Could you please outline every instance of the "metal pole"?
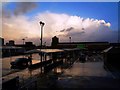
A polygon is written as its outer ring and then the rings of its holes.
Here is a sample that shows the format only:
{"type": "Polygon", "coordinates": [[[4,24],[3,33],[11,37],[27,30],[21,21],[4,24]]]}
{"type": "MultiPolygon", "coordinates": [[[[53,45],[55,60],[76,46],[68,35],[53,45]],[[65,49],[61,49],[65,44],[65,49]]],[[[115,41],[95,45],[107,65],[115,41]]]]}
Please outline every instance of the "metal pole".
{"type": "MultiPolygon", "coordinates": [[[[24,41],[25,39],[23,37],[22,41],[23,39],[23,47],[24,51],[23,52],[25,52],[24,41]]],[[[24,53],[23,54],[23,59],[24,57],[24,53]]]]}
{"type": "Polygon", "coordinates": [[[43,30],[43,25],[41,25],[41,50],[42,48],[42,38],[43,34],[42,36],[43,30]]]}
{"type": "Polygon", "coordinates": [[[42,43],[43,31],[43,27],[45,23],[40,21],[41,29],[41,49],[42,47],[42,43]]]}
{"type": "Polygon", "coordinates": [[[70,41],[70,49],[71,47],[71,37],[69,37],[70,41]]]}
{"type": "MultiPolygon", "coordinates": [[[[42,48],[42,43],[43,31],[43,27],[45,23],[40,21],[39,24],[40,22],[41,28],[41,50],[42,48]]],[[[41,63],[42,61],[42,52],[41,54],[41,63]]],[[[41,74],[42,72],[42,66],[41,68],[41,74]]]]}
{"type": "MultiPolygon", "coordinates": [[[[42,31],[43,28],[43,25],[41,25],[41,50],[42,48],[42,38],[43,34],[42,36],[43,29],[42,31]]],[[[42,61],[42,51],[41,53],[41,63],[42,61]]],[[[42,70],[42,66],[41,69],[41,74],[43,71],[42,70]]]]}

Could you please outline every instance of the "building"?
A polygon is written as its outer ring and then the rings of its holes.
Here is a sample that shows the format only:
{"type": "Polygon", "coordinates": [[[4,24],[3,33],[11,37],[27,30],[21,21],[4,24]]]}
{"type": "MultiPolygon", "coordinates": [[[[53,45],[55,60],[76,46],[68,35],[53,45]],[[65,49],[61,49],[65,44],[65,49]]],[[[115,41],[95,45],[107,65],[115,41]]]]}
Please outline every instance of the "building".
{"type": "Polygon", "coordinates": [[[0,45],[3,46],[4,46],[4,38],[1,38],[0,36],[0,45]]]}
{"type": "Polygon", "coordinates": [[[0,46],[0,50],[2,50],[1,56],[4,57],[12,56],[19,55],[23,54],[24,53],[24,49],[22,47],[8,46],[2,46],[1,48],[0,46]]]}
{"type": "Polygon", "coordinates": [[[25,51],[33,49],[37,48],[36,47],[33,43],[34,42],[25,42],[25,44],[18,44],[14,46],[18,47],[22,47],[26,50],[25,51]]]}
{"type": "Polygon", "coordinates": [[[55,35],[52,39],[52,41],[51,46],[55,48],[58,44],[59,42],[59,37],[58,39],[55,35]]]}
{"type": "Polygon", "coordinates": [[[8,46],[15,46],[15,41],[14,40],[11,40],[5,44],[8,46]]]}
{"type": "Polygon", "coordinates": [[[51,47],[54,48],[78,48],[82,49],[87,48],[89,50],[94,50],[92,51],[97,50],[103,50],[109,47],[110,44],[107,42],[59,42],[59,37],[58,39],[55,35],[52,39],[51,47]]]}
{"type": "Polygon", "coordinates": [[[10,40],[9,42],[9,46],[14,46],[15,45],[15,41],[14,40],[10,40]]]}
{"type": "Polygon", "coordinates": [[[25,45],[30,46],[34,45],[33,44],[33,42],[25,42],[25,45]]]}

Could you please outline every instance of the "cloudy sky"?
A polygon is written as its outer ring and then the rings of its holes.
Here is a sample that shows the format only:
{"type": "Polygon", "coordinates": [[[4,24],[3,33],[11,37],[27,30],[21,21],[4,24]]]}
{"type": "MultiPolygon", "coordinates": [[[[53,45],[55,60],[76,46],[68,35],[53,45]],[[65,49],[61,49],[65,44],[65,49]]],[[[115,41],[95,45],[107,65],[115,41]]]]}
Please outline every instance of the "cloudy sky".
{"type": "Polygon", "coordinates": [[[33,41],[35,45],[36,44],[39,45],[40,43],[40,26],[39,22],[41,21],[45,22],[45,24],[43,34],[43,42],[47,42],[48,45],[50,45],[52,36],[56,36],[59,37],[61,42],[68,41],[70,36],[72,40],[72,42],[85,41],[100,41],[117,42],[118,34],[118,3],[114,2],[95,2],[97,3],[91,2],[55,2],[39,2],[35,3],[31,2],[16,2],[12,3],[8,2],[10,3],[3,3],[2,14],[3,14],[2,19],[2,37],[5,38],[6,43],[9,40],[15,40],[17,44],[18,43],[22,43],[22,39],[26,37],[26,41],[33,41]]]}

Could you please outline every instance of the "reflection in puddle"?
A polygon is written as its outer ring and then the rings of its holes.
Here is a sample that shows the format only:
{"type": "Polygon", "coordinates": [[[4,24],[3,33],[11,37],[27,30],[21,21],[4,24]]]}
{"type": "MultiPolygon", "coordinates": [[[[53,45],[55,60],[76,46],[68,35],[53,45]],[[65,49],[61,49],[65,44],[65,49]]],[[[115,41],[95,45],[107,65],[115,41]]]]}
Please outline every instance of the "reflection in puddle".
{"type": "Polygon", "coordinates": [[[102,66],[103,66],[103,63],[102,62],[92,63],[88,62],[90,63],[87,62],[85,63],[75,63],[71,69],[67,69],[65,70],[64,75],[78,76],[105,76],[106,74],[106,72],[102,66]]]}
{"type": "MultiPolygon", "coordinates": [[[[95,61],[90,62],[90,60],[87,60],[85,63],[75,62],[71,67],[66,69],[61,66],[58,67],[53,69],[52,70],[50,73],[46,74],[46,77],[48,74],[48,77],[44,78],[43,82],[44,81],[46,83],[47,81],[44,80],[49,80],[49,79],[52,81],[48,81],[48,83],[54,82],[56,79],[56,77],[58,81],[63,81],[61,80],[65,81],[64,80],[69,82],[70,80],[72,81],[70,82],[75,82],[73,81],[77,82],[75,84],[77,83],[78,85],[78,82],[75,81],[76,79],[77,81],[78,77],[79,77],[83,76],[87,78],[82,78],[82,79],[80,78],[80,80],[87,81],[90,79],[85,76],[89,76],[103,77],[107,77],[109,76],[111,77],[109,73],[104,70],[103,66],[103,62],[99,61],[101,60],[95,62],[95,61]],[[71,79],[74,79],[74,80],[73,80],[71,79]]],[[[41,73],[41,69],[39,68],[31,70],[27,68],[27,69],[22,70],[21,72],[18,72],[11,74],[10,78],[11,77],[18,76],[20,77],[20,81],[22,82],[26,79],[33,77],[36,75],[40,75],[38,76],[42,75],[39,73],[41,73]]],[[[34,64],[40,62],[40,60],[36,58],[38,56],[34,55],[33,54],[33,59],[32,63],[34,64]]],[[[39,86],[41,82],[42,85],[44,83],[40,81],[39,86]]],[[[10,75],[6,76],[9,77],[9,76],[10,75]]],[[[42,77],[38,78],[41,79],[41,78],[42,77]]],[[[10,68],[6,69],[7,70],[10,68]]]]}
{"type": "Polygon", "coordinates": [[[35,64],[40,62],[40,60],[32,60],[32,64],[35,64]]]}
{"type": "Polygon", "coordinates": [[[54,68],[52,71],[57,74],[62,74],[63,73],[63,69],[60,67],[56,67],[58,68],[54,68]]]}
{"type": "MultiPolygon", "coordinates": [[[[23,55],[19,56],[14,56],[3,58],[2,59],[2,76],[4,76],[11,73],[18,71],[21,71],[17,69],[11,69],[11,67],[10,62],[15,61],[16,58],[22,58],[23,57],[23,55]]],[[[37,54],[33,54],[32,56],[33,58],[32,63],[34,64],[40,62],[39,58],[41,57],[37,54]]],[[[28,56],[24,56],[25,57],[26,57],[28,56]]]]}

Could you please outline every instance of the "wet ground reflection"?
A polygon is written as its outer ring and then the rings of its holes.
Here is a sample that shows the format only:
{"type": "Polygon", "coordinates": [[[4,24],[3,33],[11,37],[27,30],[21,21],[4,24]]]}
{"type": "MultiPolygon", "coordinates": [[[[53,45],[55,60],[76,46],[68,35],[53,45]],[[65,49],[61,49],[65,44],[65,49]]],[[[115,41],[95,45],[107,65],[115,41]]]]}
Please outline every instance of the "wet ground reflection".
{"type": "Polygon", "coordinates": [[[71,69],[67,69],[65,70],[64,75],[78,76],[99,76],[103,77],[106,76],[110,76],[107,74],[109,73],[105,71],[103,67],[103,62],[87,62],[83,63],[75,62],[71,69]]]}
{"type": "Polygon", "coordinates": [[[60,88],[58,89],[67,88],[115,88],[119,89],[120,88],[119,83],[120,85],[120,80],[113,75],[110,71],[106,71],[103,66],[103,57],[101,55],[95,56],[94,55],[92,56],[87,58],[85,63],[83,63],[78,60],[70,67],[66,69],[65,70],[62,66],[62,72],[60,69],[61,73],[50,72],[47,76],[42,77],[38,79],[38,88],[60,88]],[[40,82],[43,81],[42,83],[40,82]]]}
{"type": "MultiPolygon", "coordinates": [[[[101,55],[96,55],[98,56],[92,55],[94,56],[87,57],[85,63],[80,62],[79,60],[75,61],[73,65],[71,66],[68,65],[67,69],[62,66],[60,66],[54,69],[48,73],[44,75],[43,73],[43,75],[39,72],[41,72],[41,69],[39,68],[31,70],[27,68],[24,70],[20,70],[22,71],[11,74],[6,76],[8,77],[5,77],[2,79],[9,78],[17,76],[20,76],[20,82],[23,82],[20,84],[24,84],[25,82],[29,83],[29,80],[34,80],[32,79],[36,78],[37,86],[35,87],[40,88],[55,88],[53,87],[60,88],[87,88],[85,87],[93,88],[98,87],[96,88],[103,87],[112,88],[119,87],[120,82],[116,79],[114,77],[111,73],[111,72],[105,70],[103,66],[103,59],[101,55]],[[111,84],[115,84],[114,86],[111,84]]],[[[32,63],[36,63],[40,61],[38,60],[34,62],[32,63]]],[[[34,82],[33,83],[34,85],[34,82]]]]}
{"type": "MultiPolygon", "coordinates": [[[[60,88],[58,89],[67,88],[120,88],[119,83],[120,85],[120,80],[115,78],[114,77],[111,73],[112,72],[106,71],[103,67],[103,63],[102,61],[96,62],[88,62],[82,63],[78,61],[76,61],[73,65],[73,66],[68,69],[62,69],[62,72],[61,69],[59,74],[54,71],[50,72],[46,75],[42,77],[39,77],[37,81],[38,87],[39,88],[60,88]]],[[[59,67],[58,72],[59,70],[62,67],[59,67]]]]}
{"type": "MultiPolygon", "coordinates": [[[[18,69],[11,69],[10,61],[11,63],[13,61],[17,58],[28,57],[26,56],[20,55],[22,56],[16,56],[4,58],[2,58],[2,76],[4,76],[18,71],[22,71],[18,69]]],[[[32,63],[34,64],[40,62],[39,57],[41,57],[37,54],[33,54],[33,58],[32,63]]]]}

